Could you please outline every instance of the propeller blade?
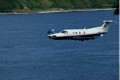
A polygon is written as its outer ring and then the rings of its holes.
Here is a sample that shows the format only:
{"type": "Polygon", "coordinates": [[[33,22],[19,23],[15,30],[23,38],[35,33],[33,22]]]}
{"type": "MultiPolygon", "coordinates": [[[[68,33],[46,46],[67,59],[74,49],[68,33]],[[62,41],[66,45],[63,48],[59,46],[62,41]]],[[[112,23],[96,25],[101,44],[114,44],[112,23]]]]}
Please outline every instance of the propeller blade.
{"type": "Polygon", "coordinates": [[[53,29],[51,30],[50,30],[46,33],[51,34],[54,32],[54,29],[53,29]]]}
{"type": "Polygon", "coordinates": [[[54,32],[54,29],[52,29],[52,32],[54,32]]]}
{"type": "Polygon", "coordinates": [[[50,29],[47,33],[50,34],[51,34],[51,33],[50,29]]]}

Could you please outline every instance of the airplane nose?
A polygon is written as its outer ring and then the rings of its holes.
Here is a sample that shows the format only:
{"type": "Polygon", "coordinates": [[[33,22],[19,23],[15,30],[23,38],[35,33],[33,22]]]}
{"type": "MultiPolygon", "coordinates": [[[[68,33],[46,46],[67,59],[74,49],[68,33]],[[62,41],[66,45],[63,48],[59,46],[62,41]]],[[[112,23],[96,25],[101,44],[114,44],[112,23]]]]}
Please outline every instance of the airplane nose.
{"type": "Polygon", "coordinates": [[[56,38],[56,35],[48,35],[49,38],[56,38]]]}
{"type": "Polygon", "coordinates": [[[53,36],[49,35],[47,36],[50,38],[53,36]]]}

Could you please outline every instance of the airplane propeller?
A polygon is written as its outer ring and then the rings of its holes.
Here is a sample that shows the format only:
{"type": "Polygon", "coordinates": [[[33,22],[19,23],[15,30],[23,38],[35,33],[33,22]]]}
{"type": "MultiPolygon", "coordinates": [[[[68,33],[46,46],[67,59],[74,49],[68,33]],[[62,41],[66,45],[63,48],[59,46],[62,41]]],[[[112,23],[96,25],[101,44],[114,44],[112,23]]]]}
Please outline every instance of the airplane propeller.
{"type": "Polygon", "coordinates": [[[50,34],[54,33],[54,29],[50,30],[46,33],[50,34]]]}

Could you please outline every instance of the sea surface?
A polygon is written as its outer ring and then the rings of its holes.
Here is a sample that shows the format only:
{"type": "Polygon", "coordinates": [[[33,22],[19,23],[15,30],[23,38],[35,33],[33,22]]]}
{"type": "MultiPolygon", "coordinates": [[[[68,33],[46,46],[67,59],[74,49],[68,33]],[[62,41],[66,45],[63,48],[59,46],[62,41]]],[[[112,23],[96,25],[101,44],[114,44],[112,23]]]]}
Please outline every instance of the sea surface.
{"type": "Polygon", "coordinates": [[[0,15],[0,80],[119,80],[119,25],[119,20],[118,16],[114,15],[113,14],[113,10],[103,10],[99,11],[93,11],[71,12],[67,12],[51,13],[29,14],[4,15],[0,15]],[[100,26],[103,24],[102,20],[112,20],[116,22],[110,24],[109,32],[102,37],[97,38],[94,40],[85,41],[63,40],[53,40],[48,38],[47,35],[48,30],[56,29],[55,30],[55,32],[58,32],[64,29],[73,29],[88,28],[93,27],[100,26]]]}

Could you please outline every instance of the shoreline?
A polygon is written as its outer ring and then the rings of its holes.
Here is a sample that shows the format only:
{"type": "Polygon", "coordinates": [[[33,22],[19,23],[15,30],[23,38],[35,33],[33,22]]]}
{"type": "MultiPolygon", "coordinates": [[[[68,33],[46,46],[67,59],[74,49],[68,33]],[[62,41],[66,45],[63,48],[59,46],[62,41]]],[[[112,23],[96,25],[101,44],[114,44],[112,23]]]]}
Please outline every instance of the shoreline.
{"type": "Polygon", "coordinates": [[[109,10],[116,10],[113,8],[102,8],[104,9],[100,8],[101,9],[97,8],[95,9],[78,9],[64,10],[48,10],[44,11],[32,12],[24,12],[26,13],[22,12],[21,13],[19,12],[20,13],[14,12],[9,13],[11,12],[6,13],[8,12],[4,13],[1,13],[0,11],[0,15],[10,15],[23,14],[35,14],[48,13],[54,13],[67,12],[77,12],[90,11],[96,11],[109,10]]]}
{"type": "Polygon", "coordinates": [[[49,11],[48,9],[48,11],[44,11],[38,12],[36,13],[51,13],[64,12],[77,12],[90,11],[96,11],[109,10],[114,10],[114,8],[107,8],[101,9],[103,8],[99,9],[95,8],[97,9],[77,9],[65,10],[53,10],[49,11]]]}

